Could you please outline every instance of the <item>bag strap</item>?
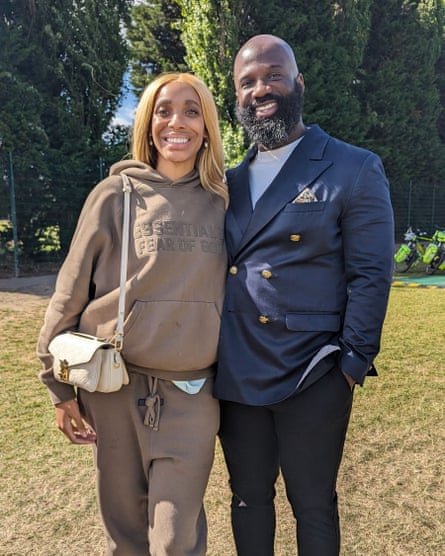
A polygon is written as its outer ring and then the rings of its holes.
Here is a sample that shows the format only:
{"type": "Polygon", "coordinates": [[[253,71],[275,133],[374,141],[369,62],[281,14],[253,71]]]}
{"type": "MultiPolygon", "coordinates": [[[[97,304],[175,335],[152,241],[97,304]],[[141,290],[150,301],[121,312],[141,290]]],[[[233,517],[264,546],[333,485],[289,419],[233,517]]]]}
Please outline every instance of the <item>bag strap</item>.
{"type": "Polygon", "coordinates": [[[122,234],[121,259],[120,278],[119,300],[118,307],[118,315],[114,343],[116,351],[121,351],[123,346],[125,305],[128,259],[129,239],[130,215],[130,202],[131,186],[127,174],[121,173],[123,181],[124,205],[123,211],[122,234]]]}

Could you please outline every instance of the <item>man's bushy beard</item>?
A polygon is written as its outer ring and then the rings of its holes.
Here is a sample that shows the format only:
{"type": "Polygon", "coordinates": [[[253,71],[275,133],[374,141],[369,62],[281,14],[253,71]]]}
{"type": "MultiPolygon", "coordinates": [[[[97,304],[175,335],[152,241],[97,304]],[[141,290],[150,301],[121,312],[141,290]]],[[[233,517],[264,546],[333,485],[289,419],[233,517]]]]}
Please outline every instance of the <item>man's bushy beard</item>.
{"type": "Polygon", "coordinates": [[[256,100],[246,108],[241,108],[237,102],[236,113],[238,120],[245,129],[251,142],[261,145],[268,149],[272,149],[277,148],[287,143],[290,135],[295,129],[302,116],[304,100],[302,87],[297,83],[295,83],[294,90],[287,96],[268,94],[261,99],[261,104],[267,101],[274,100],[278,103],[278,109],[270,118],[256,118],[256,100]]]}

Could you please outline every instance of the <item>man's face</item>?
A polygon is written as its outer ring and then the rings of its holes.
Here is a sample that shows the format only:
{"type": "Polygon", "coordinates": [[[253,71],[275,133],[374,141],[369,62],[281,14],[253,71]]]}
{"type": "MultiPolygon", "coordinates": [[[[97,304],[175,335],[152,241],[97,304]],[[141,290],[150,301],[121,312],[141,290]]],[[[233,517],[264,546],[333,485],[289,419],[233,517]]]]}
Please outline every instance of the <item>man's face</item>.
{"type": "Polygon", "coordinates": [[[269,93],[260,99],[254,100],[243,109],[237,101],[236,112],[238,120],[245,129],[249,137],[250,141],[262,146],[267,149],[273,149],[285,145],[293,140],[293,132],[301,119],[303,110],[303,90],[301,86],[298,82],[294,82],[294,90],[284,96],[277,93],[269,93]],[[274,103],[275,107],[273,113],[267,116],[259,115],[263,106],[270,105],[274,103]]]}
{"type": "Polygon", "coordinates": [[[261,43],[249,47],[241,51],[235,62],[234,76],[237,98],[237,115],[240,122],[248,133],[250,140],[268,149],[276,148],[295,140],[301,133],[302,118],[304,91],[304,83],[302,75],[298,73],[295,63],[286,50],[275,44],[261,43]]]}

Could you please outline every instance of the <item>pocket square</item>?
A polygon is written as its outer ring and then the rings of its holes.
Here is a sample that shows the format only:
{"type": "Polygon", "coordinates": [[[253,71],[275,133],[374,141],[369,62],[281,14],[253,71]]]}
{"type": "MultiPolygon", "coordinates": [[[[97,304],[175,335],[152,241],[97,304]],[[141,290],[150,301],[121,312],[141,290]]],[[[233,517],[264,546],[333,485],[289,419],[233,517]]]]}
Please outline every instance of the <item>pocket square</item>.
{"type": "Polygon", "coordinates": [[[318,200],[311,190],[309,188],[305,188],[299,195],[292,200],[292,203],[304,203],[317,202],[318,200]]]}

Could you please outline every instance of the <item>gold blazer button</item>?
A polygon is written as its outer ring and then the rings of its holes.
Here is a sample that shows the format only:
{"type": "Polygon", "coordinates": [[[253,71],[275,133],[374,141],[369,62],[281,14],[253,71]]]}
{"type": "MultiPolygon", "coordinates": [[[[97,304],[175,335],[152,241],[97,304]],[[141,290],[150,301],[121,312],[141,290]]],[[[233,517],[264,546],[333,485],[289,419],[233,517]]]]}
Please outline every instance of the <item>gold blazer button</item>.
{"type": "Polygon", "coordinates": [[[272,276],[272,272],[268,270],[264,269],[261,273],[262,277],[266,279],[270,279],[272,276]]]}
{"type": "Polygon", "coordinates": [[[238,271],[238,268],[235,266],[231,266],[229,270],[229,273],[233,275],[236,275],[238,271]]]}
{"type": "Polygon", "coordinates": [[[259,322],[263,324],[267,324],[269,322],[269,318],[267,316],[261,315],[258,320],[259,320],[259,322]]]}
{"type": "Polygon", "coordinates": [[[293,234],[288,238],[293,242],[299,242],[301,238],[301,235],[299,234],[293,234]]]}

